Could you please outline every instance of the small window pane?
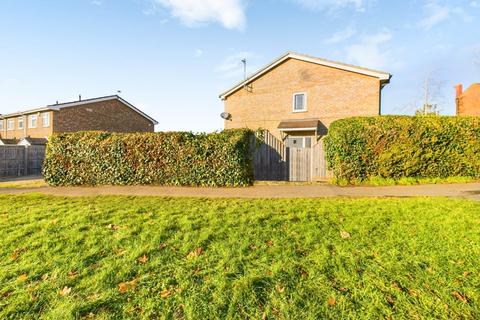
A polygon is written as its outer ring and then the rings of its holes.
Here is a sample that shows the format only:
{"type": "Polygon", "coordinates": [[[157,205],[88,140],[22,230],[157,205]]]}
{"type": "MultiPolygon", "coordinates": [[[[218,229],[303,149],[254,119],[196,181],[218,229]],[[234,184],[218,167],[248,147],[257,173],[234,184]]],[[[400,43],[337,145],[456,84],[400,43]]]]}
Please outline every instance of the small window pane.
{"type": "Polygon", "coordinates": [[[305,94],[295,94],[294,103],[294,110],[298,111],[300,110],[304,110],[305,108],[305,94]]]}
{"type": "Polygon", "coordinates": [[[7,130],[14,130],[14,121],[13,119],[9,119],[7,122],[7,130]]]}
{"type": "Polygon", "coordinates": [[[306,137],[305,140],[305,148],[311,148],[312,144],[312,138],[310,137],[306,137]]]}
{"type": "Polygon", "coordinates": [[[37,117],[36,115],[33,115],[29,116],[29,127],[32,128],[36,128],[37,126],[37,117]]]}
{"type": "Polygon", "coordinates": [[[48,113],[43,113],[42,118],[43,118],[42,123],[43,121],[43,126],[45,127],[49,127],[50,125],[50,114],[48,113]]]}
{"type": "Polygon", "coordinates": [[[23,117],[19,117],[21,118],[18,118],[18,127],[19,129],[23,129],[24,127],[24,122],[23,117]]]}
{"type": "Polygon", "coordinates": [[[0,120],[0,130],[4,130],[4,120],[0,120]]]}

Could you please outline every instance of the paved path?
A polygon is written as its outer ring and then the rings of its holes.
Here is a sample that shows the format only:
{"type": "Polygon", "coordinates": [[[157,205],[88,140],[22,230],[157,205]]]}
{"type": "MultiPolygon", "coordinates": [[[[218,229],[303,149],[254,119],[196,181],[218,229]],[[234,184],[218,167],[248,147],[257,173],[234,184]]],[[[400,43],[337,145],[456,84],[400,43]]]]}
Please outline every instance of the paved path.
{"type": "Polygon", "coordinates": [[[95,187],[42,187],[23,189],[10,189],[0,188],[0,194],[20,194],[33,192],[59,196],[82,196],[115,195],[156,196],[191,197],[212,197],[235,198],[311,198],[334,197],[405,197],[426,196],[453,197],[480,200],[480,183],[468,183],[466,184],[447,184],[404,186],[367,187],[342,187],[326,184],[302,185],[260,185],[244,188],[200,188],[178,187],[144,186],[127,186],[123,187],[117,186],[95,187]]]}

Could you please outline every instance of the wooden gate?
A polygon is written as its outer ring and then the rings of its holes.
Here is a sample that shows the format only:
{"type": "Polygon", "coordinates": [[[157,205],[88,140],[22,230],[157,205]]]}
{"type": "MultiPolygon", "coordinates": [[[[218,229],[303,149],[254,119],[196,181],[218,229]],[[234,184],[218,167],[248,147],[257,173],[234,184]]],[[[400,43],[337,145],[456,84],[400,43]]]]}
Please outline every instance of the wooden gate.
{"type": "Polygon", "coordinates": [[[0,177],[20,176],[29,175],[36,175],[41,174],[43,162],[45,157],[45,146],[26,146],[8,145],[6,146],[0,146],[0,177]]]}
{"type": "Polygon", "coordinates": [[[284,143],[271,134],[270,132],[266,131],[263,136],[263,142],[256,149],[254,153],[253,165],[254,165],[255,180],[264,181],[295,181],[302,182],[326,180],[332,177],[332,173],[328,170],[325,155],[323,140],[321,140],[310,148],[292,148],[286,147],[284,143]]]}

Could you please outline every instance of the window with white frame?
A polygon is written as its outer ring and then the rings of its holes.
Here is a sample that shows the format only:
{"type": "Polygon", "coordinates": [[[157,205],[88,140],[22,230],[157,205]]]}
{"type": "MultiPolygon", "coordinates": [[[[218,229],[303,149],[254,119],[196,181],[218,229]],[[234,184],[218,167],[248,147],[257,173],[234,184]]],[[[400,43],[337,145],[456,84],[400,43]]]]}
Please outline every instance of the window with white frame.
{"type": "Polygon", "coordinates": [[[11,131],[15,129],[15,124],[14,119],[8,119],[7,122],[7,130],[11,131]]]}
{"type": "Polygon", "coordinates": [[[43,127],[49,127],[50,125],[50,113],[43,113],[42,116],[42,121],[43,127]]]}
{"type": "Polygon", "coordinates": [[[18,118],[18,129],[24,129],[24,121],[23,116],[22,116],[18,118]]]}
{"type": "Polygon", "coordinates": [[[4,130],[4,120],[2,119],[0,119],[0,130],[4,131],[2,130],[4,130]]]}
{"type": "Polygon", "coordinates": [[[307,97],[306,93],[295,93],[293,96],[293,112],[303,112],[307,110],[307,97]]]}
{"type": "Polygon", "coordinates": [[[28,128],[36,128],[37,126],[37,119],[38,121],[37,115],[29,115],[28,118],[29,122],[28,126],[30,127],[28,128]]]}

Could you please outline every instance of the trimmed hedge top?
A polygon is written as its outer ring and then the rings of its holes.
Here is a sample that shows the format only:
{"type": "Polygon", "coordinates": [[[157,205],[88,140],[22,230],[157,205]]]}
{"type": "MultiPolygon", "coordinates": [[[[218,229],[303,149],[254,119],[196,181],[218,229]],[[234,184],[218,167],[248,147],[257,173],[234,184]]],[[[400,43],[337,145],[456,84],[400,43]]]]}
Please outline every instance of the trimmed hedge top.
{"type": "Polygon", "coordinates": [[[380,116],[378,117],[360,117],[344,119],[336,121],[330,126],[328,135],[325,140],[328,163],[337,179],[343,179],[350,182],[366,180],[373,177],[392,178],[397,179],[406,177],[425,178],[443,178],[459,176],[480,178],[480,118],[472,117],[418,116],[380,116]]]}
{"type": "Polygon", "coordinates": [[[254,132],[246,129],[238,129],[209,134],[195,134],[187,132],[152,133],[136,133],[132,134],[97,132],[83,132],[53,135],[48,142],[44,167],[45,180],[52,186],[92,185],[140,185],[144,184],[190,186],[245,186],[253,183],[253,170],[251,166],[251,154],[250,147],[254,132]]]}

